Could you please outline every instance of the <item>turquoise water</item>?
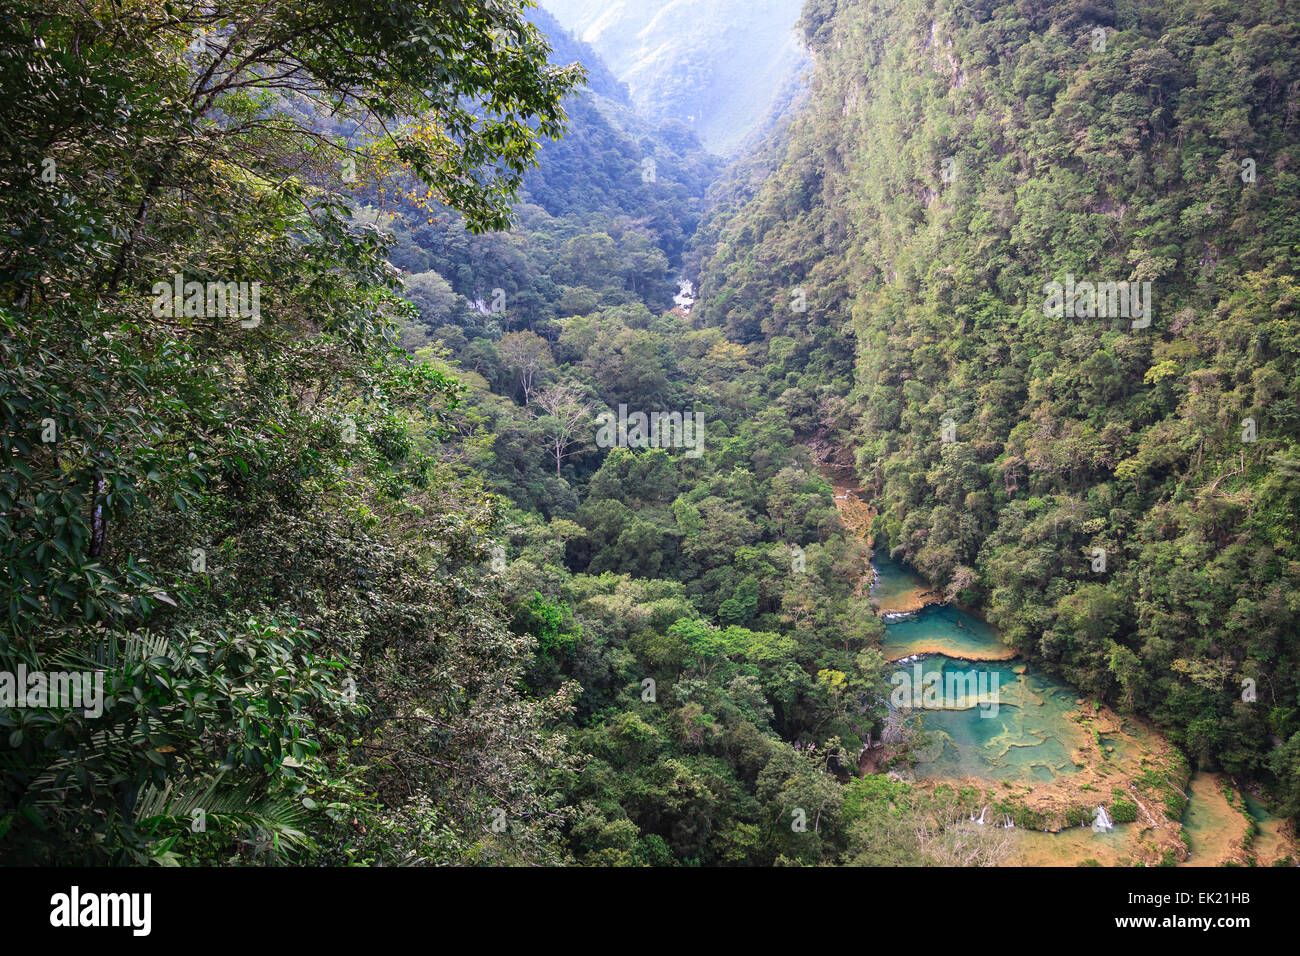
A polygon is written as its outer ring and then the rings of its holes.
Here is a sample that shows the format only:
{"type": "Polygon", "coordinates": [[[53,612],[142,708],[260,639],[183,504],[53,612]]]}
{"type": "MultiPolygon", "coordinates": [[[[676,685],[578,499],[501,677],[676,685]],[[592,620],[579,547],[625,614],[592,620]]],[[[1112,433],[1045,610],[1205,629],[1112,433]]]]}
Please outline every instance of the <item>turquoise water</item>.
{"type": "Polygon", "coordinates": [[[871,564],[876,573],[870,592],[870,598],[882,611],[886,612],[899,605],[906,606],[915,595],[929,590],[929,586],[923,578],[902,562],[893,560],[882,550],[878,550],[873,553],[871,564]]]}
{"type": "Polygon", "coordinates": [[[952,657],[972,659],[992,658],[997,659],[1011,656],[1011,650],[1001,643],[995,630],[986,622],[952,605],[931,605],[912,615],[886,623],[886,633],[882,641],[882,650],[890,660],[917,653],[942,653],[952,657]]]}
{"type": "Polygon", "coordinates": [[[1075,691],[1016,662],[972,662],[932,655],[918,661],[898,663],[891,672],[894,703],[907,702],[909,691],[925,736],[917,751],[920,759],[915,769],[919,776],[934,778],[976,777],[991,780],[1050,781],[1061,775],[1077,772],[1072,753],[1084,740],[1082,728],[1066,715],[1077,710],[1075,691]],[[931,682],[927,699],[922,682],[928,674],[941,675],[938,688],[931,682]]]}
{"type": "MultiPolygon", "coordinates": [[[[1000,641],[995,629],[983,620],[952,605],[930,605],[916,613],[887,622],[881,650],[895,663],[891,671],[894,704],[911,705],[926,736],[919,748],[918,776],[1044,782],[1078,771],[1072,755],[1086,740],[1085,731],[1069,715],[1078,711],[1076,690],[1022,662],[1009,660],[1015,653],[1000,641]],[[922,654],[920,661],[898,660],[922,654]]],[[[896,597],[926,591],[929,585],[909,568],[883,556],[872,558],[878,574],[873,600],[879,591],[883,606],[896,597]]]]}
{"type": "Polygon", "coordinates": [[[1272,820],[1273,816],[1265,805],[1248,792],[1242,793],[1247,810],[1250,815],[1257,823],[1272,820]]]}

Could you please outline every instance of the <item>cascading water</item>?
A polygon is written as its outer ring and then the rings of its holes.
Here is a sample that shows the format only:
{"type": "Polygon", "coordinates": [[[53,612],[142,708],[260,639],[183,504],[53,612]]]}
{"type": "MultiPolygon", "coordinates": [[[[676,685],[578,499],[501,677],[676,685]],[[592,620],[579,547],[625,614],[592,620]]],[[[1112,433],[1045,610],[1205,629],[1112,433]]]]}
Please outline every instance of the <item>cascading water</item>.
{"type": "Polygon", "coordinates": [[[689,314],[696,300],[695,292],[691,281],[683,279],[679,279],[679,292],[674,298],[675,305],[680,308],[684,314],[689,314]]]}
{"type": "Polygon", "coordinates": [[[1113,829],[1113,823],[1103,806],[1098,806],[1096,812],[1092,826],[1094,832],[1101,832],[1108,831],[1113,829]]]}

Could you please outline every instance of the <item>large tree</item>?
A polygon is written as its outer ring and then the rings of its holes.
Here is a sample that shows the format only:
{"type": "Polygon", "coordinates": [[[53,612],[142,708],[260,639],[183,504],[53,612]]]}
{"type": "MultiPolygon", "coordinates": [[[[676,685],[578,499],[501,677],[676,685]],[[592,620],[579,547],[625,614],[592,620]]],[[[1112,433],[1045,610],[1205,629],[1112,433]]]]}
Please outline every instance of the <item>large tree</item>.
{"type": "Polygon", "coordinates": [[[537,395],[535,405],[539,412],[545,432],[546,442],[555,463],[557,479],[561,474],[561,467],[565,459],[579,452],[584,447],[583,430],[590,426],[594,404],[582,386],[571,382],[556,382],[537,395]]]}

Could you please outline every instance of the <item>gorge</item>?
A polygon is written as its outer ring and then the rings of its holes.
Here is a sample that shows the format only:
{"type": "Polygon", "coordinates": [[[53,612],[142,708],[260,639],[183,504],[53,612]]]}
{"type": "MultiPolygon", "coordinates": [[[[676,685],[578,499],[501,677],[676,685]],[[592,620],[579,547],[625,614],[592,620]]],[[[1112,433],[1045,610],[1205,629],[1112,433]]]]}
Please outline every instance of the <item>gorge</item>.
{"type": "Polygon", "coordinates": [[[0,423],[1,674],[102,674],[102,707],[0,706],[0,853],[19,865],[662,867],[1295,865],[1300,772],[1300,19],[1285,0],[814,0],[781,2],[310,0],[161,5],[130,0],[13,0],[0,18],[0,423]]]}

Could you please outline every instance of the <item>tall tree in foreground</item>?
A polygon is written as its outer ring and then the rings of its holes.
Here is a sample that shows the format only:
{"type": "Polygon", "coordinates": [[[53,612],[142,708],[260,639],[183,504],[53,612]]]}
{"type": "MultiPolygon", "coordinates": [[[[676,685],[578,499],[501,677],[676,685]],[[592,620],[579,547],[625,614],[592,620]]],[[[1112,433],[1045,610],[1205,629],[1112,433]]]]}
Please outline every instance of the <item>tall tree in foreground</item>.
{"type": "Polygon", "coordinates": [[[46,862],[201,861],[301,858],[395,862],[543,858],[557,818],[547,786],[561,758],[545,727],[568,698],[531,702],[515,692],[529,643],[504,629],[486,568],[496,506],[440,458],[443,412],[457,402],[457,384],[393,348],[389,321],[403,306],[379,234],[350,220],[349,193],[398,191],[453,206],[475,230],[501,227],[540,140],[563,130],[562,98],[579,74],[546,66],[546,44],[515,2],[319,0],[158,4],[133,0],[18,2],[0,14],[0,419],[0,546],[6,566],[0,672],[104,671],[102,713],[38,696],[0,697],[0,840],[6,860],[46,862]]]}

